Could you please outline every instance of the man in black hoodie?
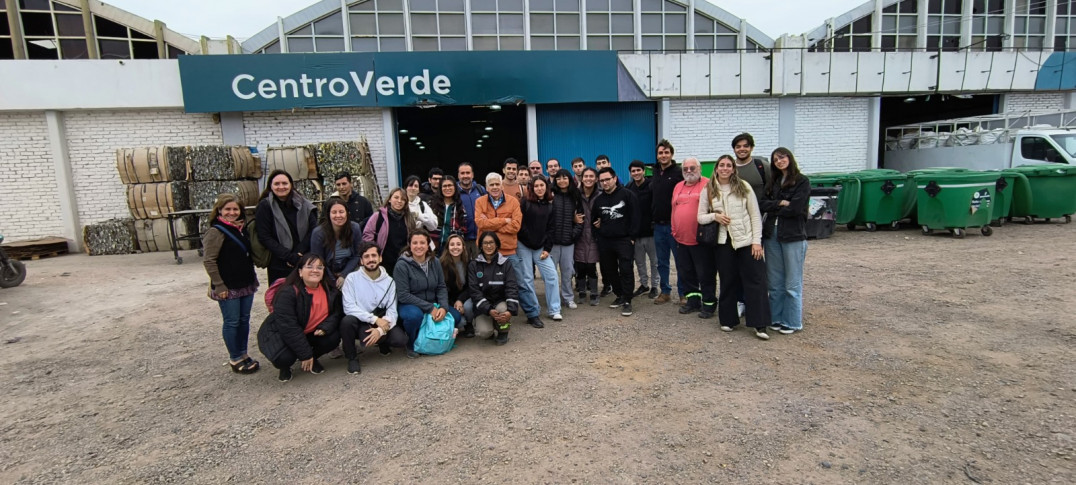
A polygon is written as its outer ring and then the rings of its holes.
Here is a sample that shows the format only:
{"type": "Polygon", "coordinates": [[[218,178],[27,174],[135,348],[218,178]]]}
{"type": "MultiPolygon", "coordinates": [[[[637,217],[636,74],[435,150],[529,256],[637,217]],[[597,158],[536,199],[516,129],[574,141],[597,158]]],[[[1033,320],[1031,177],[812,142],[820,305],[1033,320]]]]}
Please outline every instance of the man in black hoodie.
{"type": "MultiPolygon", "coordinates": [[[[662,139],[657,146],[657,163],[654,167],[651,179],[651,187],[653,199],[652,210],[652,218],[660,281],[660,295],[654,299],[654,304],[663,304],[670,301],[670,257],[676,245],[671,232],[672,193],[676,185],[683,180],[682,170],[673,159],[674,148],[668,140],[662,139]]],[[[685,291],[678,278],[677,287],[681,299],[685,295],[685,291]]]]}
{"type": "Polygon", "coordinates": [[[633,269],[634,251],[631,237],[638,232],[640,206],[634,194],[618,185],[616,172],[611,168],[603,168],[599,173],[598,180],[602,192],[594,200],[594,225],[599,247],[599,259],[603,281],[610,283],[617,298],[609,308],[621,307],[621,315],[626,316],[632,315],[632,304],[634,281],[634,273],[633,269]]]}
{"type": "Polygon", "coordinates": [[[632,294],[635,296],[647,295],[651,299],[656,298],[660,292],[660,281],[658,273],[656,253],[653,235],[652,212],[651,208],[653,200],[651,185],[651,179],[645,176],[645,164],[639,160],[633,160],[629,166],[631,180],[624,186],[635,195],[639,204],[639,210],[640,218],[637,232],[633,234],[634,248],[634,258],[640,280],[638,289],[632,294]]]}

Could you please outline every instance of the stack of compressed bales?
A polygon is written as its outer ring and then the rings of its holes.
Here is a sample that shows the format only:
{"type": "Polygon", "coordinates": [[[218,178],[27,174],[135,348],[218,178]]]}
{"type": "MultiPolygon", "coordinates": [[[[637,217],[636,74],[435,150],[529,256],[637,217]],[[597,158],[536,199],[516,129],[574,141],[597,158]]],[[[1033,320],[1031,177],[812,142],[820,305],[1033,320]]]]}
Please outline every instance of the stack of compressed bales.
{"type": "Polygon", "coordinates": [[[118,218],[84,226],[83,233],[83,240],[86,251],[90,256],[103,255],[132,254],[138,249],[136,240],[135,227],[135,221],[130,218],[118,218]]]}
{"type": "Polygon", "coordinates": [[[334,176],[341,172],[346,172],[352,175],[354,189],[369,200],[376,207],[380,205],[382,200],[371,157],[368,143],[363,136],[359,142],[339,142],[319,143],[316,148],[316,161],[322,180],[326,187],[334,187],[334,176]]]}
{"type": "Polygon", "coordinates": [[[284,170],[292,177],[297,191],[309,200],[316,202],[322,200],[325,195],[319,176],[319,170],[315,159],[316,147],[312,145],[302,146],[269,147],[266,152],[267,173],[271,173],[276,170],[284,170]]]}
{"type": "MultiPolygon", "coordinates": [[[[261,161],[251,151],[249,147],[241,146],[196,146],[186,147],[192,178],[189,193],[189,208],[195,210],[210,210],[220,193],[231,193],[236,195],[244,207],[256,205],[258,200],[258,180],[262,175],[261,161]]],[[[197,225],[199,234],[209,228],[208,214],[203,214],[198,217],[197,225]]]]}
{"type": "MultiPolygon", "coordinates": [[[[189,209],[189,161],[185,147],[155,146],[157,147],[123,148],[116,151],[117,168],[121,181],[127,185],[127,203],[133,219],[127,219],[121,224],[113,220],[97,225],[87,227],[84,233],[88,251],[91,255],[100,254],[120,254],[137,251],[156,251],[169,249],[169,222],[166,217],[168,213],[189,209]],[[122,232],[124,227],[130,227],[134,234],[133,238],[126,238],[122,232]],[[130,249],[127,239],[136,241],[130,249]]],[[[181,237],[194,234],[194,217],[177,218],[176,234],[181,237]]],[[[184,241],[180,248],[188,249],[190,245],[184,241]]]]}

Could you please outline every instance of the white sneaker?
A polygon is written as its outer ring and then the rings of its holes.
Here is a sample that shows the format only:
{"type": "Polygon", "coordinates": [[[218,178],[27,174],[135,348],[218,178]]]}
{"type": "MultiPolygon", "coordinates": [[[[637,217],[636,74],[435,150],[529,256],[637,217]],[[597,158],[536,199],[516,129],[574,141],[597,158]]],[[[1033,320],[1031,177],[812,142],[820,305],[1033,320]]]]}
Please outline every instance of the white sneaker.
{"type": "Polygon", "coordinates": [[[733,328],[728,326],[721,326],[720,329],[721,330],[725,332],[732,332],[733,330],[733,328]]]}
{"type": "Polygon", "coordinates": [[[562,315],[560,313],[556,313],[551,316],[552,320],[557,321],[562,321],[563,319],[562,315]]]}
{"type": "Polygon", "coordinates": [[[737,302],[737,309],[739,319],[744,317],[745,309],[745,303],[741,302],[737,302]]]}
{"type": "Polygon", "coordinates": [[[577,304],[573,301],[569,301],[567,305],[569,309],[575,309],[577,308],[577,304]]]}

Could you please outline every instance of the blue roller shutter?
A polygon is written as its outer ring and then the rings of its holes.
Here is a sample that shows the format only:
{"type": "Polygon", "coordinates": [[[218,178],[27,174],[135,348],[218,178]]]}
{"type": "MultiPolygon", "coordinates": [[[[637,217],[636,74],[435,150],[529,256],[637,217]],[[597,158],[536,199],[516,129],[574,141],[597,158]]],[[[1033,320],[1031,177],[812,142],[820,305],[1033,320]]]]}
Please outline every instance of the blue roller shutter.
{"type": "Polygon", "coordinates": [[[542,163],[551,158],[559,159],[562,167],[570,169],[570,162],[573,158],[581,157],[593,168],[595,159],[600,153],[609,156],[612,166],[622,181],[628,180],[628,165],[635,158],[649,164],[654,162],[656,142],[656,108],[653,102],[635,103],[591,103],[544,105],[537,105],[538,153],[542,163]]]}

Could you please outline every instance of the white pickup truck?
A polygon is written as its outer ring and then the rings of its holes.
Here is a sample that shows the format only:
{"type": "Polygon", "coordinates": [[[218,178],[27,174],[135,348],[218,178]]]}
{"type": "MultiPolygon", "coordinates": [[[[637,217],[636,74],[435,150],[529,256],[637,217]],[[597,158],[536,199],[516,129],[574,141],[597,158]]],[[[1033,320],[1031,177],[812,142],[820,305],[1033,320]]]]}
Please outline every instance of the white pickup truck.
{"type": "Polygon", "coordinates": [[[939,121],[886,128],[886,147],[883,160],[884,168],[906,171],[937,167],[957,167],[978,170],[1002,169],[1022,165],[1056,163],[1076,165],[1076,110],[1064,111],[1010,113],[939,121]]]}

